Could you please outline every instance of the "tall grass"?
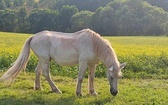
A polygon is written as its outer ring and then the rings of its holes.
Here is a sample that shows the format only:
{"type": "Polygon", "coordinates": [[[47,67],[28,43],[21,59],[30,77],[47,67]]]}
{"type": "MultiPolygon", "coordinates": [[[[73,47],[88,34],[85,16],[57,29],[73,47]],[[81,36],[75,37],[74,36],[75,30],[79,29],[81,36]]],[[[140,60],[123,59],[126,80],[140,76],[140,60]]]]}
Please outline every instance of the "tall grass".
{"type": "MultiPolygon", "coordinates": [[[[123,71],[123,77],[126,78],[168,78],[168,46],[167,48],[168,37],[139,37],[133,36],[135,37],[103,37],[109,40],[111,42],[112,46],[117,54],[118,58],[121,63],[126,61],[127,65],[123,71]]],[[[0,69],[3,70],[7,70],[13,63],[18,56],[25,41],[30,35],[26,34],[8,33],[0,32],[0,69]]],[[[54,75],[59,75],[66,76],[74,78],[76,78],[76,77],[78,73],[78,67],[76,66],[71,67],[61,66],[56,64],[52,61],[50,65],[51,71],[54,75]]],[[[27,70],[30,71],[34,71],[38,61],[34,54],[32,52],[31,55],[30,60],[27,66],[27,70]]],[[[106,69],[102,63],[100,62],[98,66],[97,67],[96,73],[96,77],[105,77],[105,71],[106,69]]],[[[87,72],[86,75],[87,77],[87,72]]]]}

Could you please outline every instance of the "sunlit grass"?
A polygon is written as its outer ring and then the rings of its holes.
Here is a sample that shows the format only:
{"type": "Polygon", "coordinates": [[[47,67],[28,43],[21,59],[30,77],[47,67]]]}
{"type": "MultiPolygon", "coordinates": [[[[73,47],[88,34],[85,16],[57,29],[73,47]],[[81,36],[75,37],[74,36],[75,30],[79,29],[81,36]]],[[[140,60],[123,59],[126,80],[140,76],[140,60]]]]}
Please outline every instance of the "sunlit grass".
{"type": "MultiPolygon", "coordinates": [[[[14,83],[10,86],[5,86],[5,84],[1,83],[0,84],[0,104],[3,105],[8,105],[12,103],[12,105],[40,105],[93,105],[112,105],[110,104],[119,105],[139,105],[148,104],[163,105],[168,103],[168,82],[167,80],[151,79],[120,79],[119,84],[119,91],[118,95],[114,97],[110,94],[108,82],[106,78],[96,78],[95,81],[95,88],[98,94],[99,95],[95,97],[88,94],[88,85],[86,77],[82,85],[82,91],[83,95],[82,97],[78,97],[75,95],[76,79],[60,76],[52,76],[53,81],[56,83],[59,88],[63,93],[64,94],[60,94],[50,93],[51,90],[49,86],[43,76],[41,81],[43,90],[34,91],[33,89],[34,81],[34,73],[26,73],[28,74],[21,73],[14,83]]],[[[0,73],[1,76],[3,74],[1,73],[0,73]]]]}

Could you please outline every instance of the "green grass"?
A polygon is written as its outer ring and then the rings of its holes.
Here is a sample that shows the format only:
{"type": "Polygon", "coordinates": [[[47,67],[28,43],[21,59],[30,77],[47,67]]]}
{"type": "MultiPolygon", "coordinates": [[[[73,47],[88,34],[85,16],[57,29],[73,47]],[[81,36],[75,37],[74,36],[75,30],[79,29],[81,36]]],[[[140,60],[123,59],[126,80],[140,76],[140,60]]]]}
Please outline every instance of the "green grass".
{"type": "Polygon", "coordinates": [[[5,85],[1,83],[0,84],[0,104],[3,105],[10,105],[8,104],[17,105],[166,105],[168,102],[168,81],[166,80],[152,79],[120,79],[119,84],[119,92],[117,96],[112,96],[109,91],[109,87],[108,82],[106,78],[96,78],[95,80],[95,84],[96,90],[98,93],[98,97],[90,96],[88,93],[87,87],[88,83],[87,84],[87,79],[84,79],[82,86],[83,97],[77,97],[75,94],[76,79],[71,78],[62,76],[52,76],[53,80],[57,85],[59,88],[63,93],[64,94],[59,94],[51,93],[50,90],[51,90],[48,84],[44,78],[43,76],[42,79],[42,83],[43,91],[35,91],[33,90],[34,78],[34,73],[26,73],[28,74],[21,73],[17,79],[16,78],[15,83],[10,86],[5,85]]]}

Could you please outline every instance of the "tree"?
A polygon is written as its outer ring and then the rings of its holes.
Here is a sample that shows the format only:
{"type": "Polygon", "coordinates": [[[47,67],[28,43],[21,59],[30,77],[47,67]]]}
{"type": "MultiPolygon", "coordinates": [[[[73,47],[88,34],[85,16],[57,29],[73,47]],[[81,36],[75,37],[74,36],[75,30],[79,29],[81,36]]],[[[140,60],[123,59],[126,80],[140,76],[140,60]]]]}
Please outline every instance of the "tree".
{"type": "Polygon", "coordinates": [[[71,26],[72,31],[76,31],[86,28],[92,28],[91,25],[92,25],[91,22],[93,13],[89,11],[82,11],[80,12],[79,12],[73,15],[71,19],[72,27],[71,26]]]}
{"type": "Polygon", "coordinates": [[[99,33],[102,34],[103,29],[101,23],[102,21],[100,17],[99,19],[100,15],[101,10],[102,12],[103,7],[99,7],[96,11],[96,12],[93,13],[92,20],[92,26],[93,30],[94,30],[99,33]]]}
{"type": "Polygon", "coordinates": [[[164,10],[168,11],[168,0],[143,0],[149,2],[151,5],[163,8],[164,10]]]}
{"type": "Polygon", "coordinates": [[[33,6],[35,4],[35,0],[27,0],[27,4],[31,6],[33,6]]]}
{"type": "Polygon", "coordinates": [[[119,1],[115,0],[115,1],[108,4],[104,7],[100,9],[97,10],[93,16],[93,29],[96,30],[96,31],[106,35],[141,35],[160,35],[166,33],[164,32],[166,29],[162,27],[167,25],[164,24],[168,21],[168,13],[163,10],[163,9],[152,6],[148,3],[141,0],[135,0],[119,1]]]}
{"type": "Polygon", "coordinates": [[[30,32],[33,33],[41,31],[46,29],[49,30],[55,30],[65,32],[70,32],[85,28],[90,28],[103,35],[159,35],[168,33],[168,13],[167,8],[168,0],[47,0],[49,1],[43,0],[0,0],[0,30],[3,31],[26,32],[30,32]],[[22,8],[26,5],[26,9],[22,8]],[[32,11],[33,7],[35,9],[32,11]],[[15,10],[8,10],[13,9],[15,10]]]}
{"type": "Polygon", "coordinates": [[[93,29],[98,32],[105,35],[109,35],[116,34],[116,29],[114,28],[116,28],[115,24],[115,20],[114,9],[109,6],[107,6],[103,8],[99,8],[95,13],[93,16],[92,20],[93,22],[93,29]]]}
{"type": "Polygon", "coordinates": [[[33,10],[29,17],[30,29],[32,33],[34,33],[45,30],[56,30],[58,29],[57,24],[58,26],[58,19],[59,13],[58,11],[54,11],[49,9],[37,9],[33,10]]]}
{"type": "Polygon", "coordinates": [[[167,22],[163,24],[164,33],[166,36],[166,33],[168,37],[168,22],[167,22]]]}
{"type": "Polygon", "coordinates": [[[13,0],[4,0],[6,4],[7,8],[9,8],[13,6],[13,0]]]}
{"type": "Polygon", "coordinates": [[[27,13],[25,8],[20,8],[18,12],[18,23],[17,30],[15,31],[20,32],[28,32],[30,27],[28,22],[27,19],[27,13]]]}
{"type": "Polygon", "coordinates": [[[118,10],[117,11],[115,15],[116,15],[116,19],[117,23],[116,22],[117,31],[117,35],[132,35],[136,34],[134,32],[135,28],[134,28],[136,24],[135,25],[136,21],[135,23],[136,18],[134,14],[133,15],[133,11],[131,11],[129,7],[127,5],[123,5],[125,6],[122,6],[122,8],[118,10]]]}
{"type": "Polygon", "coordinates": [[[0,10],[5,10],[7,6],[6,5],[5,1],[4,0],[0,0],[0,10]]]}
{"type": "Polygon", "coordinates": [[[112,0],[56,0],[58,1],[54,3],[53,8],[57,10],[59,10],[65,5],[71,5],[69,6],[74,5],[79,9],[79,11],[89,10],[88,11],[94,12],[97,8],[102,7],[103,7],[110,2],[114,1],[112,0]]]}
{"type": "Polygon", "coordinates": [[[68,30],[70,30],[71,26],[70,20],[73,15],[78,12],[78,8],[77,10],[76,6],[73,5],[73,6],[66,5],[62,7],[60,12],[59,19],[59,25],[60,29],[59,30],[64,32],[68,30]]]}
{"type": "Polygon", "coordinates": [[[116,25],[115,20],[115,18],[114,9],[109,6],[107,6],[101,11],[100,16],[101,20],[102,18],[102,26],[104,30],[103,34],[104,32],[104,35],[115,35],[116,33],[116,28],[115,23],[116,25]]]}
{"type": "Polygon", "coordinates": [[[15,6],[19,6],[19,0],[14,0],[13,3],[15,6]]]}
{"type": "Polygon", "coordinates": [[[0,30],[2,31],[15,32],[15,30],[17,26],[18,21],[17,12],[12,10],[5,10],[0,12],[3,14],[0,14],[0,30]]]}

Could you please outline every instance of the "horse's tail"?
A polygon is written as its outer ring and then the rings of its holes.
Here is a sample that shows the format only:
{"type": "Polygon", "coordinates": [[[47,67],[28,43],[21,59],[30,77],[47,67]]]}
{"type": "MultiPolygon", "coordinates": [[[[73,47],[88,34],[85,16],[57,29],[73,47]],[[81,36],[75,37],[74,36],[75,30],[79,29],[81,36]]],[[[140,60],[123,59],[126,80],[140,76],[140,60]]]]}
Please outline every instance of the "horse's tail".
{"type": "Polygon", "coordinates": [[[21,52],[16,61],[15,61],[13,66],[9,68],[6,72],[0,79],[0,81],[5,82],[3,81],[7,81],[10,82],[14,80],[20,71],[25,69],[28,61],[29,60],[30,52],[30,43],[33,37],[29,37],[31,38],[28,38],[23,47],[21,52]]]}

